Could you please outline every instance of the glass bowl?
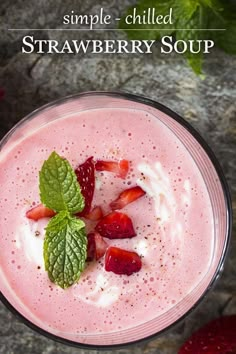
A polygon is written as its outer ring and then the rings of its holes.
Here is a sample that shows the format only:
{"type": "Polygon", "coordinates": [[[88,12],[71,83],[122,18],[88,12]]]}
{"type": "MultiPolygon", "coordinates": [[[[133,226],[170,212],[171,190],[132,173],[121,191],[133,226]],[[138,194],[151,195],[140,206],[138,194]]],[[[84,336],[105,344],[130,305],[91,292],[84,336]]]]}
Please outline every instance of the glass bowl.
{"type": "Polygon", "coordinates": [[[114,92],[86,92],[63,98],[42,107],[30,114],[18,123],[2,140],[0,145],[1,154],[6,153],[11,147],[33,131],[45,125],[54,120],[80,112],[98,109],[110,108],[138,110],[152,114],[171,130],[174,135],[182,142],[199,169],[208,191],[211,203],[214,222],[214,250],[209,268],[196,286],[177,303],[166,312],[156,318],[130,328],[109,333],[97,334],[85,334],[77,335],[76,341],[56,334],[35,323],[25,315],[21,307],[17,304],[17,300],[8,288],[3,276],[1,287],[1,299],[4,304],[27,325],[39,333],[57,341],[77,347],[95,349],[115,348],[137,343],[144,340],[149,340],[171,328],[186,317],[199,303],[206,295],[220,275],[224,265],[230,238],[232,221],[232,214],[229,190],[222,170],[215,156],[208,145],[193,127],[177,114],[161,104],[147,98],[126,93],[114,92]]]}

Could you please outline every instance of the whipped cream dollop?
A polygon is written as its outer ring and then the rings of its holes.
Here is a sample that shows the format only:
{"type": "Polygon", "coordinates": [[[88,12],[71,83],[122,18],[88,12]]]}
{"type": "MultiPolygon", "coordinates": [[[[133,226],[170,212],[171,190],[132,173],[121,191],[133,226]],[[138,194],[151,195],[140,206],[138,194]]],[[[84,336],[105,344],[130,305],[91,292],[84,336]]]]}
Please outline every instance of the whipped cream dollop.
{"type": "Polygon", "coordinates": [[[137,179],[137,184],[154,200],[154,205],[155,215],[163,231],[162,236],[168,231],[169,235],[174,242],[178,241],[180,248],[183,241],[183,226],[180,217],[177,212],[180,208],[179,202],[183,207],[191,204],[191,189],[189,180],[184,180],[183,185],[182,192],[177,202],[170,179],[164,170],[161,163],[158,161],[151,165],[147,163],[142,163],[138,165],[138,170],[142,176],[137,179]]]}
{"type": "Polygon", "coordinates": [[[73,286],[73,296],[81,300],[86,303],[95,305],[99,307],[107,307],[111,305],[118,300],[121,290],[118,286],[112,285],[108,278],[105,274],[101,272],[96,278],[96,280],[92,290],[89,290],[89,286],[82,284],[83,291],[77,288],[81,286],[79,283],[73,286]]]}
{"type": "Polygon", "coordinates": [[[27,260],[32,263],[43,268],[44,268],[43,249],[43,245],[45,233],[45,228],[48,222],[49,218],[44,218],[37,221],[30,220],[25,218],[25,223],[20,225],[17,230],[15,237],[16,243],[16,249],[22,249],[27,260]]]}
{"type": "Polygon", "coordinates": [[[153,198],[154,202],[156,217],[160,218],[160,223],[162,224],[170,219],[170,217],[175,217],[176,209],[176,203],[173,192],[171,187],[169,178],[164,172],[162,166],[160,162],[156,162],[153,167],[146,163],[139,164],[138,169],[141,174],[141,178],[137,179],[137,183],[149,196],[153,198]]]}

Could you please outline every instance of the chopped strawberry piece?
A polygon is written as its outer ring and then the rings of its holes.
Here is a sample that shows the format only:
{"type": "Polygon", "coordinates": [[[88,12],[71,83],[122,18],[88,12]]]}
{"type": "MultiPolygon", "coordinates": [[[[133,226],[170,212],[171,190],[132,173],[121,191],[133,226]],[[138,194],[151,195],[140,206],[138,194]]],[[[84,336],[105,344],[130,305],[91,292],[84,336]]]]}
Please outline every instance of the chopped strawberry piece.
{"type": "Polygon", "coordinates": [[[95,169],[98,171],[107,171],[115,173],[118,177],[125,179],[127,175],[129,168],[129,161],[123,159],[117,162],[115,161],[108,161],[98,160],[95,165],[95,169]]]}
{"type": "Polygon", "coordinates": [[[100,222],[96,225],[95,230],[101,234],[104,237],[111,239],[116,239],[131,238],[135,236],[136,236],[131,219],[125,214],[117,212],[112,212],[99,221],[100,222]]]}
{"type": "Polygon", "coordinates": [[[88,214],[84,215],[85,218],[90,220],[93,221],[97,221],[103,218],[103,212],[101,207],[99,206],[95,206],[88,214]]]}
{"type": "Polygon", "coordinates": [[[104,256],[105,253],[107,248],[108,248],[108,244],[107,243],[100,234],[96,233],[95,234],[95,239],[96,249],[95,256],[96,260],[97,260],[104,256]]]}
{"type": "Polygon", "coordinates": [[[178,354],[185,354],[190,353],[199,354],[203,353],[210,354],[223,354],[236,353],[236,335],[235,337],[236,329],[236,314],[235,315],[222,317],[212,321],[194,333],[183,346],[179,350],[178,354]]]}
{"type": "Polygon", "coordinates": [[[75,171],[77,178],[81,188],[81,192],[84,197],[85,201],[85,206],[82,212],[81,212],[76,215],[80,216],[83,216],[89,213],[91,208],[91,205],[94,193],[95,185],[95,171],[94,166],[93,157],[90,157],[82,164],[77,167],[75,171]]]}
{"type": "Polygon", "coordinates": [[[108,246],[107,242],[105,241],[101,235],[95,232],[92,232],[87,235],[88,240],[87,253],[87,261],[97,260],[104,256],[105,253],[108,246]]]}
{"type": "Polygon", "coordinates": [[[87,247],[87,261],[91,261],[95,259],[95,249],[96,249],[94,233],[89,233],[87,236],[87,242],[88,240],[87,247]]]}
{"type": "Polygon", "coordinates": [[[130,275],[140,270],[142,266],[142,262],[140,256],[135,252],[133,252],[122,249],[115,247],[109,247],[106,252],[105,259],[105,270],[114,272],[116,274],[123,274],[130,275]]]}
{"type": "Polygon", "coordinates": [[[37,221],[42,218],[47,217],[51,217],[55,216],[56,213],[52,210],[46,207],[42,204],[37,205],[39,206],[34,207],[26,212],[26,217],[33,220],[37,221]]]}
{"type": "Polygon", "coordinates": [[[146,193],[141,187],[137,186],[127,189],[120,193],[120,194],[117,199],[110,203],[110,206],[112,210],[121,209],[127,205],[127,204],[132,203],[132,202],[146,194],[146,193]]]}

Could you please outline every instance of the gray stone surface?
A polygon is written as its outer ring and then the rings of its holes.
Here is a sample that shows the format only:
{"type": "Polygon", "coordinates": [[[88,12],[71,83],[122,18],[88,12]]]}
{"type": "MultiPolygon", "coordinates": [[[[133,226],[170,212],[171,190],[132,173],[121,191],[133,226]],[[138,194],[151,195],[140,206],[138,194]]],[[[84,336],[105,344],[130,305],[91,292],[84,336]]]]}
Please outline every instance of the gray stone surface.
{"type": "MultiPolygon", "coordinates": [[[[1,51],[0,64],[0,85],[6,92],[4,100],[0,102],[0,135],[3,136],[17,121],[36,108],[54,99],[77,92],[92,90],[120,90],[145,95],[166,105],[187,119],[193,126],[199,130],[215,152],[224,170],[232,192],[234,209],[236,212],[236,163],[235,159],[236,135],[236,108],[235,104],[236,94],[236,58],[228,56],[217,51],[207,57],[204,68],[207,77],[203,81],[192,73],[180,56],[163,57],[155,53],[149,56],[83,56],[53,55],[49,56],[36,54],[24,55],[20,53],[19,44],[23,33],[5,31],[11,27],[52,27],[60,27],[62,15],[72,9],[92,13],[101,5],[114,14],[119,16],[128,4],[136,1],[78,1],[72,0],[64,1],[58,0],[56,4],[54,0],[11,1],[1,0],[0,5],[0,25],[1,29],[0,44],[1,51]]],[[[170,354],[177,353],[178,348],[191,333],[209,320],[223,314],[236,314],[236,239],[235,226],[229,254],[223,274],[214,289],[190,316],[180,325],[166,334],[146,344],[115,351],[119,353],[127,353],[170,354]]],[[[90,353],[86,350],[74,349],[47,339],[32,331],[16,319],[4,306],[0,303],[0,354],[9,354],[90,353]]],[[[40,32],[41,38],[89,38],[92,34],[86,32],[81,34],[40,32]]],[[[100,38],[125,38],[123,33],[100,32],[92,35],[100,38]]],[[[112,351],[104,351],[108,354],[112,351]]]]}

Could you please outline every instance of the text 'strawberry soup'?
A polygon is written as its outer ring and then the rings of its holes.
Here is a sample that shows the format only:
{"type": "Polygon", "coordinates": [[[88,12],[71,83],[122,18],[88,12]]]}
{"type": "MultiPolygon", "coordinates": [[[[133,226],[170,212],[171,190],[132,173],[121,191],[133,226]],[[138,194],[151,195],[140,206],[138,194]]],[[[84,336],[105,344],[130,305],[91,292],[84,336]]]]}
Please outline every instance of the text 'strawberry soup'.
{"type": "MultiPolygon", "coordinates": [[[[86,345],[104,346],[125,344],[149,337],[164,330],[186,314],[203,296],[221,270],[228,242],[230,223],[230,207],[227,187],[217,163],[200,137],[181,118],[157,103],[133,95],[108,93],[87,93],[64,99],[38,110],[21,122],[2,142],[0,158],[0,217],[1,221],[0,242],[0,289],[4,300],[36,328],[68,341],[86,345]],[[109,171],[95,171],[95,190],[91,206],[101,206],[104,215],[111,213],[110,205],[124,190],[137,186],[145,192],[140,198],[123,206],[121,211],[132,219],[135,237],[121,239],[104,239],[107,245],[134,252],[142,259],[142,268],[129,275],[107,271],[104,266],[105,256],[88,263],[78,282],[64,290],[51,282],[44,267],[43,248],[45,228],[50,218],[41,218],[37,221],[26,218],[26,212],[40,202],[39,189],[39,172],[44,162],[54,150],[75,168],[92,156],[94,161],[130,161],[127,175],[122,177],[109,171]]],[[[85,220],[87,232],[93,230],[98,221],[85,220]]]]}

